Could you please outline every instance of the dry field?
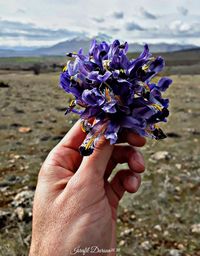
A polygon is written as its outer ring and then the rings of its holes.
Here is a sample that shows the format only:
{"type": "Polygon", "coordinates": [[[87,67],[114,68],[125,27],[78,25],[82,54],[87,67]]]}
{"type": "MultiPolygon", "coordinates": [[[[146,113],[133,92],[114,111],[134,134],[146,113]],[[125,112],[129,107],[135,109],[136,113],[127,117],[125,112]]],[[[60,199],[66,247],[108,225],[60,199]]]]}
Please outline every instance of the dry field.
{"type": "MultiPolygon", "coordinates": [[[[146,171],[143,177],[143,183],[138,193],[134,195],[126,195],[119,208],[118,227],[118,241],[119,255],[146,256],[195,256],[200,255],[200,126],[200,75],[173,75],[174,84],[165,95],[170,97],[171,102],[169,122],[163,126],[168,135],[168,139],[159,142],[149,140],[147,144],[142,150],[146,160],[146,171]]],[[[44,73],[37,76],[27,71],[0,71],[0,107],[1,111],[0,134],[0,256],[20,256],[27,255],[30,240],[31,228],[31,204],[40,165],[50,150],[63,136],[76,120],[76,116],[63,116],[68,101],[66,94],[58,87],[59,73],[44,73]]]]}

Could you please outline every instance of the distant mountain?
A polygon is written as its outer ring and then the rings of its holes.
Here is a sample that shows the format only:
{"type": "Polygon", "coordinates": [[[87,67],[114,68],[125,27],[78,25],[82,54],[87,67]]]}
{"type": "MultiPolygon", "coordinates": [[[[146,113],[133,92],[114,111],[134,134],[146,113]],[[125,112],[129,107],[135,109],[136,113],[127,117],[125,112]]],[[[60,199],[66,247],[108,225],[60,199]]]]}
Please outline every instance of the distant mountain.
{"type": "MultiPolygon", "coordinates": [[[[200,48],[194,45],[186,45],[174,44],[160,43],[158,44],[149,44],[150,51],[153,52],[158,52],[156,53],[163,52],[172,52],[186,50],[195,49],[200,48]]],[[[141,52],[143,49],[143,45],[139,44],[130,44],[129,47],[129,51],[132,52],[141,52]]]]}
{"type": "Polygon", "coordinates": [[[10,49],[0,49],[0,57],[8,57],[17,56],[14,54],[18,53],[14,50],[10,50],[12,49],[8,50],[10,49]]]}
{"type": "Polygon", "coordinates": [[[33,51],[34,55],[40,55],[38,56],[45,55],[52,56],[56,55],[65,56],[67,52],[72,52],[77,51],[81,48],[85,51],[83,52],[87,52],[91,44],[91,39],[72,39],[74,40],[70,40],[62,42],[61,42],[50,47],[45,48],[41,48],[33,51]]]}
{"type": "MultiPolygon", "coordinates": [[[[64,55],[68,52],[78,51],[81,47],[85,52],[87,52],[91,44],[91,39],[88,38],[82,39],[75,38],[75,39],[70,40],[58,43],[50,47],[45,47],[29,50],[31,49],[19,49],[0,49],[0,57],[24,57],[45,56],[66,56],[64,55]]],[[[166,43],[160,43],[158,44],[149,44],[149,45],[151,52],[171,52],[185,50],[198,48],[197,46],[193,45],[168,44],[166,43]]],[[[140,52],[144,49],[142,44],[135,43],[135,44],[131,43],[133,44],[129,44],[129,52],[140,52]]]]}

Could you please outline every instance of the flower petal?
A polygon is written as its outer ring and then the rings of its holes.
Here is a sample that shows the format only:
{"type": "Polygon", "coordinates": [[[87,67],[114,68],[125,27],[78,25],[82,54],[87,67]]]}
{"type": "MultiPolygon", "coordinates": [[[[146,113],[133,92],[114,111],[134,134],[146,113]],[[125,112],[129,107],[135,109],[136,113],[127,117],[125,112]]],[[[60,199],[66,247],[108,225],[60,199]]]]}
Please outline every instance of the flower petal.
{"type": "Polygon", "coordinates": [[[157,86],[158,89],[163,92],[167,90],[169,86],[172,82],[172,80],[170,78],[164,77],[160,79],[157,86]]]}

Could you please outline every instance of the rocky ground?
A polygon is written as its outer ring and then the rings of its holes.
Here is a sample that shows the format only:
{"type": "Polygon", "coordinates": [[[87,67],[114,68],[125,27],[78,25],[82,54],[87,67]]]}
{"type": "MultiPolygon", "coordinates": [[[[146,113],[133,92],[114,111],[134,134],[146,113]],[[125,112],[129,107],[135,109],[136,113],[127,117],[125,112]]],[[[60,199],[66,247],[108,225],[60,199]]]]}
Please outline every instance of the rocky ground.
{"type": "MultiPolygon", "coordinates": [[[[168,134],[168,138],[163,141],[149,141],[142,151],[145,156],[147,169],[143,177],[143,182],[139,192],[135,195],[126,195],[122,201],[119,209],[118,226],[118,243],[119,255],[127,256],[131,255],[136,256],[142,255],[155,256],[195,256],[200,255],[200,159],[200,130],[199,126],[200,120],[200,107],[199,103],[200,87],[200,75],[190,76],[173,76],[174,83],[167,93],[171,100],[171,115],[168,123],[164,125],[164,129],[168,134]]],[[[65,94],[58,86],[58,73],[43,74],[36,76],[29,72],[18,72],[0,71],[0,107],[1,111],[0,134],[0,240],[0,256],[20,256],[27,255],[31,236],[32,201],[38,173],[41,164],[51,148],[60,140],[76,120],[75,116],[65,117],[64,113],[68,100],[65,94]]]]}

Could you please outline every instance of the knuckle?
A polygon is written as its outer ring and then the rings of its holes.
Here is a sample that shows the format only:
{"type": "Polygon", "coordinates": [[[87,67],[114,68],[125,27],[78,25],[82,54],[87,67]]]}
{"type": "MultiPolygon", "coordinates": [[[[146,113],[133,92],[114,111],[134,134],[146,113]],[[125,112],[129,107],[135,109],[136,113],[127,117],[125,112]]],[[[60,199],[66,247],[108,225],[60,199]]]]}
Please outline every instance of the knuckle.
{"type": "Polygon", "coordinates": [[[70,191],[75,192],[84,190],[86,185],[82,179],[78,179],[80,178],[76,175],[74,175],[68,182],[67,186],[70,191]]]}

